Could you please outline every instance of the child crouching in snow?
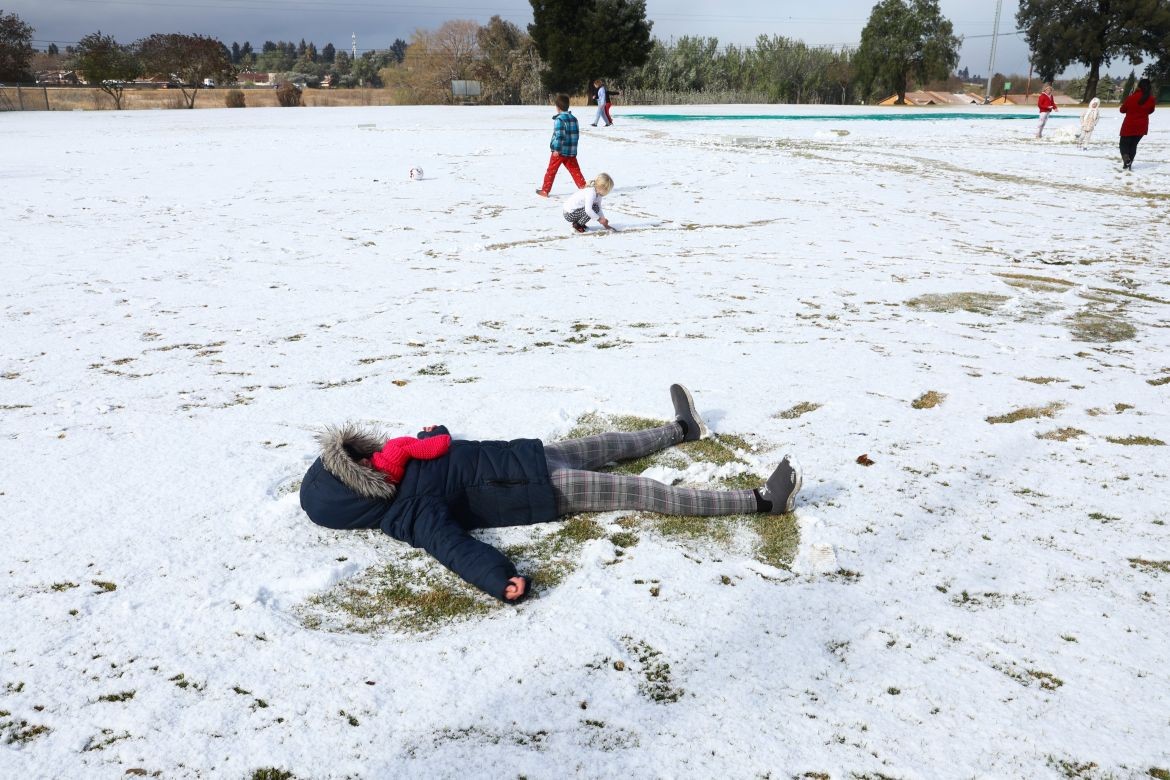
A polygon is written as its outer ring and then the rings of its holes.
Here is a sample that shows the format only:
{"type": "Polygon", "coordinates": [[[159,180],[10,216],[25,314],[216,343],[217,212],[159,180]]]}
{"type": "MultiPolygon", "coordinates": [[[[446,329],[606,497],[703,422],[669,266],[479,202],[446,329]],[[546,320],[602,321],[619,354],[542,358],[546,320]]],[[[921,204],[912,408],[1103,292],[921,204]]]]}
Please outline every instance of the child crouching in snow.
{"type": "Polygon", "coordinates": [[[352,424],[326,430],[319,436],[322,452],[305,475],[300,488],[300,505],[314,523],[333,529],[379,528],[390,536],[424,550],[462,579],[499,599],[514,603],[530,593],[531,583],[501,551],[470,534],[476,529],[544,523],[578,512],[604,512],[627,509],[672,515],[701,516],[791,512],[802,481],[800,470],[786,455],[766,482],[756,489],[711,490],[676,487],[646,477],[600,472],[610,462],[641,457],[679,443],[707,438],[710,434],[688,390],[677,383],[669,388],[676,419],[662,426],[633,432],[614,432],[546,444],[534,438],[509,441],[452,441],[444,426],[428,426],[417,436],[389,440],[352,424]]]}
{"type": "Polygon", "coordinates": [[[563,213],[565,218],[578,233],[585,233],[586,225],[593,217],[597,218],[599,223],[608,229],[613,230],[601,207],[602,199],[612,191],[614,183],[611,177],[605,173],[601,173],[591,181],[587,187],[576,191],[563,203],[563,213]]]}

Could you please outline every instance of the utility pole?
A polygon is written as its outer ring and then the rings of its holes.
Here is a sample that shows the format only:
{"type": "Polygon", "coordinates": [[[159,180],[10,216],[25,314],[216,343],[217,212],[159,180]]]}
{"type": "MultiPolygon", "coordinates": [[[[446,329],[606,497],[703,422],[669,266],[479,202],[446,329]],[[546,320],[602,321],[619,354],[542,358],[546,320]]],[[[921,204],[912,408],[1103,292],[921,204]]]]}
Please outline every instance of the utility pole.
{"type": "Polygon", "coordinates": [[[1002,7],[1002,0],[997,0],[991,43],[989,62],[986,85],[985,99],[985,103],[990,102],[991,83],[994,72],[994,65],[999,31],[999,27],[1002,7]]]}
{"type": "MultiPolygon", "coordinates": [[[[351,37],[352,37],[351,59],[356,61],[357,57],[357,53],[356,32],[353,32],[351,37]]],[[[997,20],[998,18],[998,12],[997,14],[997,20]]]]}

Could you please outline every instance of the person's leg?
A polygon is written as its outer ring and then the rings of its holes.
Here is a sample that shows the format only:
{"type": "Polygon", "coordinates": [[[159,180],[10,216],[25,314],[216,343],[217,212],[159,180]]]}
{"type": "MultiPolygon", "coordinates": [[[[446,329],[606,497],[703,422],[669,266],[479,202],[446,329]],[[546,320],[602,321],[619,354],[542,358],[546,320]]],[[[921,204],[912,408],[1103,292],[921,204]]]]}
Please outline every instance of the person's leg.
{"type": "Polygon", "coordinates": [[[604,106],[604,114],[607,126],[613,124],[613,121],[611,113],[611,109],[612,103],[606,102],[604,106]]]}
{"type": "Polygon", "coordinates": [[[603,104],[598,104],[596,114],[591,126],[597,126],[598,122],[605,120],[605,110],[603,104]]]}
{"type": "Polygon", "coordinates": [[[577,232],[582,233],[586,231],[586,226],[590,219],[584,208],[577,208],[570,212],[564,212],[563,216],[572,226],[577,232]]]}
{"type": "Polygon", "coordinates": [[[586,187],[586,182],[582,174],[578,163],[576,157],[564,157],[562,159],[566,168],[569,172],[579,190],[586,187]]]}
{"type": "Polygon", "coordinates": [[[1136,154],[1136,147],[1139,136],[1121,136],[1119,142],[1119,148],[1124,168],[1129,169],[1136,154]]]}
{"type": "Polygon", "coordinates": [[[1130,148],[1129,157],[1130,165],[1132,168],[1132,164],[1136,157],[1136,153],[1139,143],[1143,136],[1132,136],[1132,143],[1130,148]]]}
{"type": "Polygon", "coordinates": [[[667,515],[708,516],[755,513],[760,510],[754,490],[707,490],[673,487],[648,478],[570,469],[558,469],[549,473],[559,515],[590,511],[611,511],[624,509],[654,512],[667,515]]]}
{"type": "Polygon", "coordinates": [[[1041,138],[1044,129],[1049,116],[1049,112],[1040,112],[1036,137],[1041,138]]]}
{"type": "Polygon", "coordinates": [[[546,194],[550,193],[554,179],[559,168],[566,160],[572,158],[564,158],[555,152],[551,154],[550,159],[545,175],[542,186],[541,191],[546,194]]]}
{"type": "Polygon", "coordinates": [[[640,457],[659,451],[682,441],[682,428],[676,421],[660,427],[631,432],[612,432],[554,443],[545,445],[545,453],[551,472],[559,470],[598,469],[611,462],[640,457]]]}

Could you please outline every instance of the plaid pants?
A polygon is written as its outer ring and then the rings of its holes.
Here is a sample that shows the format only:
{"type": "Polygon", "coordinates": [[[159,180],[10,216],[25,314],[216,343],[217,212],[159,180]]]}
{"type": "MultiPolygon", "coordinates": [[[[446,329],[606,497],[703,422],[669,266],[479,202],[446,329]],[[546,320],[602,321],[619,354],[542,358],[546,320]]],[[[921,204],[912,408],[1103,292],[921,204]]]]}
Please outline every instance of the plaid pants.
{"type": "Polygon", "coordinates": [[[682,440],[682,429],[676,422],[661,427],[633,432],[613,432],[545,445],[545,452],[558,511],[561,515],[587,511],[640,510],[669,515],[709,516],[753,513],[757,511],[754,493],[750,490],[719,491],[673,487],[649,478],[595,472],[613,461],[640,457],[664,449],[682,440]]]}

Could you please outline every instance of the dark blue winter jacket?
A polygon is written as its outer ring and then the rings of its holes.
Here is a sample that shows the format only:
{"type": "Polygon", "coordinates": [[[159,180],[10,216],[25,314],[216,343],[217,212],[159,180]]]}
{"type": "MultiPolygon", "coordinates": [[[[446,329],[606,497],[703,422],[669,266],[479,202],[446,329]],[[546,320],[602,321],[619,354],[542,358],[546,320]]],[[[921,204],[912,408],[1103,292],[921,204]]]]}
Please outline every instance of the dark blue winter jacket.
{"type": "MultiPolygon", "coordinates": [[[[410,460],[403,478],[390,499],[370,496],[355,489],[354,470],[344,461],[332,460],[328,449],[310,467],[300,487],[301,506],[316,524],[336,529],[378,528],[391,536],[426,551],[461,578],[501,600],[509,579],[518,575],[513,563],[495,548],[469,535],[471,529],[530,524],[555,520],[557,514],[542,442],[535,439],[521,439],[508,442],[452,440],[447,454],[432,460],[410,460]],[[324,460],[333,463],[336,474],[327,469],[324,460]]],[[[448,431],[441,426],[419,435],[420,439],[448,431]]]]}

